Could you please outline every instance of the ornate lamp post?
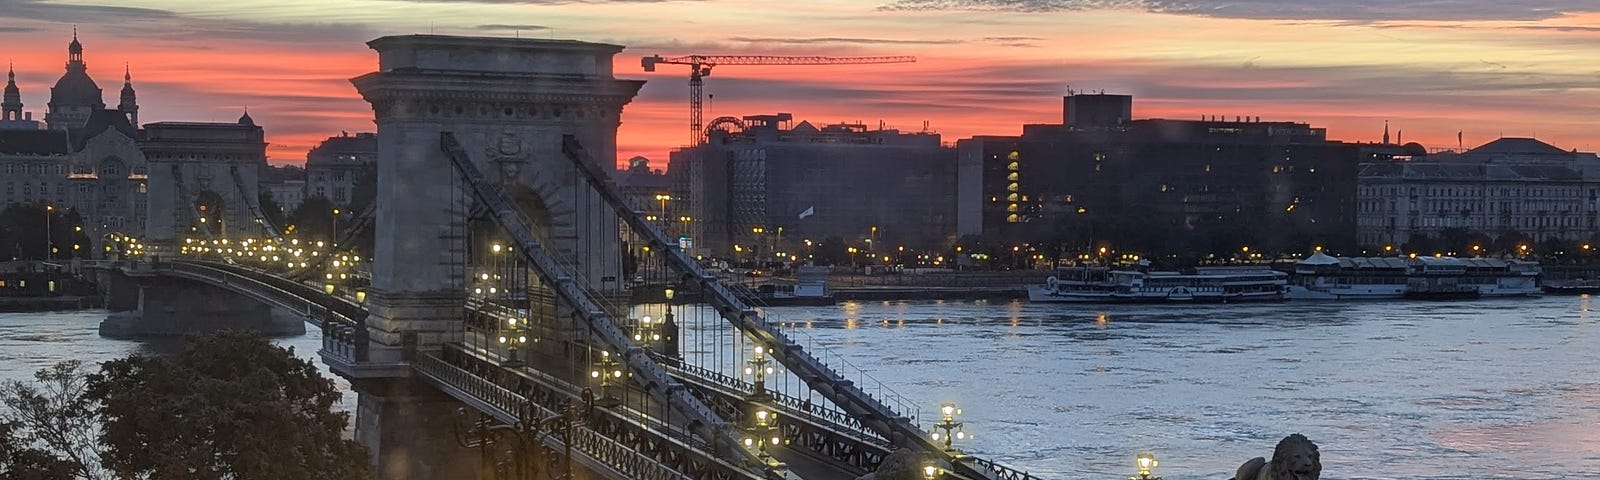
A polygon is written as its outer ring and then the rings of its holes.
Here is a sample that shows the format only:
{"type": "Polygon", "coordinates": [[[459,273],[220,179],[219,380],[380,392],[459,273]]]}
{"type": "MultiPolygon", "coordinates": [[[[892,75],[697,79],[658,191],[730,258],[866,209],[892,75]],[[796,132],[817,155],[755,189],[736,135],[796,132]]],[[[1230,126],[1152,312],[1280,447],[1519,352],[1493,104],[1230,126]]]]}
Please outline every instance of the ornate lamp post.
{"type": "Polygon", "coordinates": [[[922,470],[923,478],[926,480],[936,480],[941,472],[937,466],[929,464],[924,466],[922,470]]]}
{"type": "Polygon", "coordinates": [[[639,344],[647,351],[653,350],[653,344],[661,340],[661,334],[655,331],[653,319],[647,315],[640,318],[636,326],[633,338],[635,342],[639,344]]]}
{"type": "Polygon", "coordinates": [[[1162,480],[1161,476],[1151,476],[1151,470],[1158,465],[1155,456],[1151,453],[1139,453],[1136,457],[1136,465],[1138,469],[1138,475],[1129,477],[1129,480],[1162,480]]]}
{"type": "Polygon", "coordinates": [[[933,425],[935,431],[930,435],[935,442],[943,440],[945,450],[954,453],[953,440],[958,439],[964,440],[969,437],[964,431],[962,422],[955,421],[955,417],[963,412],[953,403],[943,403],[940,409],[941,421],[933,425]],[[939,430],[943,430],[942,436],[939,430]]]}
{"type": "Polygon", "coordinates": [[[768,451],[769,446],[776,447],[782,443],[782,439],[778,434],[776,425],[777,415],[767,410],[763,407],[758,407],[754,413],[748,435],[743,440],[745,447],[753,450],[766,466],[774,466],[774,462],[768,451]]]}
{"type": "Polygon", "coordinates": [[[45,259],[50,260],[54,252],[53,243],[53,233],[51,229],[51,219],[54,209],[53,205],[48,204],[45,206],[46,234],[47,241],[45,247],[45,259]]]}
{"type": "Polygon", "coordinates": [[[507,349],[507,358],[503,366],[515,368],[525,365],[518,355],[519,348],[527,345],[528,339],[526,330],[527,322],[514,317],[506,319],[506,328],[498,338],[499,344],[507,349]]]}
{"type": "Polygon", "coordinates": [[[664,317],[661,323],[662,337],[662,352],[669,357],[677,358],[679,352],[679,347],[677,341],[678,332],[679,328],[675,320],[672,303],[676,292],[671,288],[666,288],[664,292],[666,300],[666,305],[664,317]]]}
{"type": "Polygon", "coordinates": [[[770,366],[771,362],[765,355],[766,351],[764,346],[757,345],[754,350],[755,354],[752,360],[748,361],[743,373],[752,377],[754,386],[753,393],[749,398],[753,401],[761,401],[770,400],[770,396],[765,389],[764,382],[766,376],[774,373],[774,368],[770,366]]]}
{"type": "Polygon", "coordinates": [[[591,378],[599,380],[602,398],[596,400],[595,404],[605,408],[611,408],[621,404],[621,400],[614,395],[611,388],[614,383],[620,383],[622,376],[622,372],[618,364],[609,351],[601,350],[602,357],[596,368],[591,371],[591,378]]]}

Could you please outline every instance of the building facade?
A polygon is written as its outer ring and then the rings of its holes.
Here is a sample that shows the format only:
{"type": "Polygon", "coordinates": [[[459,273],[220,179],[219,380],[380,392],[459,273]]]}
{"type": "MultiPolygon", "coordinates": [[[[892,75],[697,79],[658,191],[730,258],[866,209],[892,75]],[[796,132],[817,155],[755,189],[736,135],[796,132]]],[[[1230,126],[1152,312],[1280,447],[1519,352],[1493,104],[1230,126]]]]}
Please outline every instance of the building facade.
{"type": "Polygon", "coordinates": [[[1600,162],[1594,153],[1570,152],[1530,138],[1502,138],[1464,152],[1412,156],[1384,162],[1362,163],[1358,179],[1358,237],[1363,246],[1395,250],[1423,237],[1437,239],[1450,235],[1448,231],[1480,233],[1490,238],[1519,233],[1534,242],[1555,241],[1572,242],[1588,241],[1600,232],[1600,162]]]}
{"type": "Polygon", "coordinates": [[[304,198],[319,197],[327,199],[337,206],[348,207],[354,199],[355,186],[363,176],[376,175],[377,139],[375,133],[358,133],[353,136],[342,132],[340,136],[330,137],[311,150],[307,156],[304,198]]]}
{"type": "Polygon", "coordinates": [[[144,157],[137,144],[144,137],[137,125],[138,104],[130,73],[125,72],[118,109],[106,109],[98,85],[88,76],[83,46],[75,36],[69,45],[65,72],[51,89],[44,124],[34,120],[22,101],[22,90],[16,83],[14,70],[8,71],[4,95],[0,102],[0,161],[6,173],[4,201],[8,204],[35,204],[76,211],[84,220],[83,227],[92,241],[98,242],[113,234],[143,235],[148,174],[144,157]]]}
{"type": "Polygon", "coordinates": [[[873,130],[859,124],[814,125],[803,121],[794,125],[790,114],[717,118],[708,133],[708,142],[699,147],[674,152],[668,170],[674,201],[681,209],[679,217],[689,218],[695,243],[713,256],[731,253],[776,258],[780,252],[800,259],[805,240],[816,242],[833,236],[868,249],[871,242],[917,249],[942,247],[951,241],[955,225],[955,151],[941,145],[939,135],[925,132],[905,133],[890,129],[873,130]]]}
{"type": "Polygon", "coordinates": [[[1326,140],[1325,130],[1296,122],[1266,122],[1245,117],[1192,120],[1131,119],[1131,96],[1081,94],[1065,97],[1064,125],[1027,125],[1020,136],[981,136],[959,141],[958,233],[980,236],[993,245],[1057,248],[1063,252],[1132,251],[1183,253],[1227,253],[1254,245],[1272,250],[1308,251],[1315,245],[1354,245],[1356,166],[1362,150],[1358,145],[1326,140]]]}

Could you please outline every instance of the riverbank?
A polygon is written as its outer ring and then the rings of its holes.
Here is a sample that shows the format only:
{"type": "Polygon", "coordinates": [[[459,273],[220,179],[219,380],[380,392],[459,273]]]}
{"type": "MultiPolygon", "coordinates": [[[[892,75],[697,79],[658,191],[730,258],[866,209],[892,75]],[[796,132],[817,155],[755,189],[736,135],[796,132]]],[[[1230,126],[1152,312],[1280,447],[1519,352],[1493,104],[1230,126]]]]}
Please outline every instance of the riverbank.
{"type": "Polygon", "coordinates": [[[0,297],[0,313],[37,312],[52,312],[73,311],[100,308],[100,298],[96,296],[41,296],[39,297],[0,297]]]}

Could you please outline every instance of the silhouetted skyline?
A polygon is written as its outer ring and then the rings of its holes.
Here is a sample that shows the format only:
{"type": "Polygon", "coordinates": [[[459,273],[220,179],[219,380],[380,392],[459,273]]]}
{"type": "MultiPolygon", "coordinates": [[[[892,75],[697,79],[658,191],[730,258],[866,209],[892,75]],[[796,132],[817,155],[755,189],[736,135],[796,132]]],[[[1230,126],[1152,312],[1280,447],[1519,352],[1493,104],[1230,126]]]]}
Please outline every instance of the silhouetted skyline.
{"type": "Polygon", "coordinates": [[[124,62],[130,64],[143,107],[140,120],[232,121],[245,107],[267,129],[271,161],[298,163],[316,142],[338,131],[371,131],[371,113],[347,79],[371,71],[375,56],[363,43],[386,34],[426,33],[575,39],[628,45],[616,62],[618,77],[651,80],[625,112],[618,147],[619,161],[641,154],[663,164],[668,150],[683,145],[687,123],[686,71],[668,67],[647,75],[637,62],[642,55],[725,54],[917,55],[919,62],[902,65],[719,68],[707,81],[707,118],[783,111],[818,122],[857,121],[916,131],[927,121],[949,141],[979,134],[1018,134],[1023,123],[1059,123],[1060,98],[1069,88],[1132,94],[1142,99],[1134,116],[1196,119],[1206,114],[1300,121],[1328,127],[1330,139],[1378,141],[1385,119],[1408,140],[1434,147],[1455,147],[1459,131],[1469,146],[1501,136],[1533,136],[1567,147],[1593,150],[1589,121],[1600,113],[1600,90],[1593,65],[1600,64],[1600,5],[1578,0],[1539,0],[1505,4],[1460,0],[1407,4],[1389,2],[1077,0],[828,0],[798,4],[724,0],[580,2],[562,0],[340,1],[337,6],[247,0],[208,4],[171,0],[141,0],[84,5],[15,0],[0,10],[0,39],[15,67],[28,111],[42,116],[51,85],[60,77],[73,24],[78,25],[89,69],[112,102],[124,62]]]}

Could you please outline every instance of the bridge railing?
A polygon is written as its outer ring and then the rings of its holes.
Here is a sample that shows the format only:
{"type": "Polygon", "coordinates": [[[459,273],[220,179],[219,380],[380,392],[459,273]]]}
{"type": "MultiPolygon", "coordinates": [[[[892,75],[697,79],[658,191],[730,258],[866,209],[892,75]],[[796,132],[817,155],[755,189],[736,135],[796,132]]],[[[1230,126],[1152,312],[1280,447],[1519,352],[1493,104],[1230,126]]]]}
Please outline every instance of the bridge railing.
{"type": "MultiPolygon", "coordinates": [[[[890,444],[874,431],[865,427],[858,419],[836,409],[831,409],[822,404],[779,392],[767,390],[766,394],[772,397],[774,403],[790,414],[803,416],[816,423],[833,425],[865,442],[869,442],[889,448],[890,444]]],[[[677,373],[678,378],[705,385],[714,385],[746,396],[755,392],[754,385],[737,378],[696,365],[682,362],[670,364],[669,370],[677,373]]]]}
{"type": "MultiPolygon", "coordinates": [[[[572,444],[575,449],[633,479],[688,479],[688,471],[700,471],[693,478],[708,478],[756,480],[763,477],[720,458],[712,447],[675,426],[668,424],[625,406],[594,408],[584,417],[591,423],[572,429],[572,444]]],[[[582,402],[583,398],[579,388],[549,375],[529,369],[505,370],[495,359],[459,347],[445,351],[447,357],[462,361],[462,365],[453,364],[449,359],[427,355],[415,365],[417,370],[442,381],[467,394],[465,401],[482,403],[474,406],[507,423],[515,423],[519,408],[532,407],[536,416],[546,418],[553,417],[565,402],[582,402]],[[473,371],[486,369],[510,375],[494,375],[499,379],[517,385],[514,390],[473,371]]]]}
{"type": "Polygon", "coordinates": [[[987,478],[998,480],[1043,480],[1024,471],[1018,471],[995,462],[977,457],[972,457],[964,457],[965,461],[978,468],[980,472],[987,474],[987,478]]]}

